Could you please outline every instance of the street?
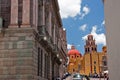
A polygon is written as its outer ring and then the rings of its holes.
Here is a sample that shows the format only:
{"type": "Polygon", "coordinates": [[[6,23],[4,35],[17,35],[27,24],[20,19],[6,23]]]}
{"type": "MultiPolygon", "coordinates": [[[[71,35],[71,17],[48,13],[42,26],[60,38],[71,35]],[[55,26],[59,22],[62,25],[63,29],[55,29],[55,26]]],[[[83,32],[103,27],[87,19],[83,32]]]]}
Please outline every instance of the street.
{"type": "MultiPolygon", "coordinates": [[[[102,78],[90,78],[90,80],[106,80],[108,79],[102,78]]],[[[70,76],[65,79],[66,80],[72,80],[72,77],[70,76]]]]}
{"type": "Polygon", "coordinates": [[[72,80],[72,76],[70,76],[65,79],[66,80],[72,80]]]}

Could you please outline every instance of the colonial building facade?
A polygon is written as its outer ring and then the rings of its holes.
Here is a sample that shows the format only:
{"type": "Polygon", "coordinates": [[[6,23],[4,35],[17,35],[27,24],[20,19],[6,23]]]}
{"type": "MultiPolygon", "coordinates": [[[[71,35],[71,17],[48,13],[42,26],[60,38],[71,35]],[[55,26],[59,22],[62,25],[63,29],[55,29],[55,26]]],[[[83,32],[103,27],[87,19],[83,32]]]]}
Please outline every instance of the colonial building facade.
{"type": "Polygon", "coordinates": [[[106,52],[107,52],[106,46],[104,46],[102,52],[97,52],[97,45],[95,44],[95,40],[93,39],[93,35],[89,34],[91,35],[88,35],[85,46],[84,45],[85,51],[85,53],[82,57],[80,53],[80,52],[75,49],[71,48],[71,49],[68,53],[69,60],[69,64],[67,70],[68,68],[68,72],[72,73],[77,72],[82,73],[80,74],[91,75],[89,74],[93,75],[97,73],[97,74],[101,74],[103,71],[108,70],[107,65],[107,56],[106,52]]]}
{"type": "Polygon", "coordinates": [[[65,71],[63,67],[66,62],[67,43],[66,40],[66,31],[63,29],[61,20],[59,12],[59,8],[57,0],[0,0],[0,80],[53,80],[59,76],[62,77],[62,75],[65,71]]]}

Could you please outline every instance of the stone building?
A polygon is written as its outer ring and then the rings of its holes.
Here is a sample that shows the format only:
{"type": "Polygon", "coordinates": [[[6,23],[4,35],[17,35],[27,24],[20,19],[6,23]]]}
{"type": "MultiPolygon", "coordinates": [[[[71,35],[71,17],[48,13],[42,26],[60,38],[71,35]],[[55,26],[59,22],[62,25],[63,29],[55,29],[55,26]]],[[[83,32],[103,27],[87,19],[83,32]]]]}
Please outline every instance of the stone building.
{"type": "Polygon", "coordinates": [[[97,73],[98,74],[99,74],[104,71],[107,70],[108,70],[107,65],[107,56],[106,52],[107,52],[106,46],[103,47],[103,51],[101,52],[97,52],[97,45],[95,44],[95,40],[93,38],[93,34],[92,36],[91,34],[87,36],[87,38],[85,46],[84,45],[85,51],[85,53],[82,57],[81,55],[79,52],[74,49],[74,50],[73,52],[73,48],[68,52],[69,62],[68,68],[68,72],[72,73],[77,72],[81,73],[82,74],[88,75],[93,74],[93,75],[97,73]],[[81,57],[79,57],[80,55],[81,57]]]}
{"type": "Polygon", "coordinates": [[[59,8],[57,0],[0,0],[0,80],[53,80],[58,76],[62,77],[62,75],[65,71],[63,67],[66,62],[66,54],[67,50],[66,37],[66,31],[63,29],[61,20],[59,12],[59,8]]]}

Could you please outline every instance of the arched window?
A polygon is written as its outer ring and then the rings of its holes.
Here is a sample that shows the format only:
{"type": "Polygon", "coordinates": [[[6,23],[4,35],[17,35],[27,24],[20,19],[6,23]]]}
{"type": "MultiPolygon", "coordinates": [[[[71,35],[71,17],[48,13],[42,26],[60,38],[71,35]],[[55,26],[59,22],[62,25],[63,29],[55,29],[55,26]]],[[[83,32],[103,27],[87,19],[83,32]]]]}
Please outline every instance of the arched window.
{"type": "Polygon", "coordinates": [[[88,53],[90,51],[89,47],[88,49],[88,53]]]}
{"type": "Polygon", "coordinates": [[[23,7],[22,9],[23,5],[23,0],[18,0],[18,25],[20,26],[22,23],[22,11],[23,7]]]}
{"type": "Polygon", "coordinates": [[[85,52],[87,52],[87,48],[85,48],[85,52]]]}
{"type": "Polygon", "coordinates": [[[94,48],[92,46],[92,51],[94,51],[94,48]]]}
{"type": "Polygon", "coordinates": [[[3,27],[8,27],[8,26],[10,23],[10,17],[11,13],[10,15],[11,11],[11,0],[0,0],[0,17],[2,17],[4,23],[3,27]]]}

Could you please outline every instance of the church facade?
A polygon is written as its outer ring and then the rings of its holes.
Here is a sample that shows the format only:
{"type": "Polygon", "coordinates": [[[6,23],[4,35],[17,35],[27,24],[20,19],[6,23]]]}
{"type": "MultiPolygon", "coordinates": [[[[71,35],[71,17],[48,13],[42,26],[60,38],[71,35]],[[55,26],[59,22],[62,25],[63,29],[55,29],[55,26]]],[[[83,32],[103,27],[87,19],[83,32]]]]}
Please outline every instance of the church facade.
{"type": "Polygon", "coordinates": [[[74,61],[74,63],[77,63],[73,65],[78,67],[75,68],[79,71],[76,71],[82,74],[89,75],[100,74],[104,71],[107,70],[107,56],[106,52],[107,52],[106,46],[105,45],[102,49],[102,52],[97,52],[97,45],[95,44],[95,40],[93,39],[93,35],[89,34],[91,35],[88,35],[85,46],[84,45],[85,50],[85,54],[79,58],[80,57],[75,58],[77,57],[71,57],[72,56],[74,55],[75,56],[74,53],[76,53],[80,55],[82,54],[79,54],[79,51],[78,53],[76,52],[71,53],[71,50],[73,50],[72,48],[68,53],[69,59],[70,57],[69,61],[68,68],[68,72],[72,73],[74,72],[74,68],[72,67],[70,67],[71,62],[74,61]],[[70,71],[73,70],[73,72],[70,71]]]}

